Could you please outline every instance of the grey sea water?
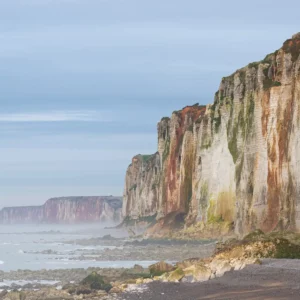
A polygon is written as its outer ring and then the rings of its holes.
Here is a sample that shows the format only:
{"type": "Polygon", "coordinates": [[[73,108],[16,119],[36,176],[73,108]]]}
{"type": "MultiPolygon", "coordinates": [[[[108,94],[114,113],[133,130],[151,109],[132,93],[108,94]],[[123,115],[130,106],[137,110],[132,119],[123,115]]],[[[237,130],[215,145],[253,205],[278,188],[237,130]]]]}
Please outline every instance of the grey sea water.
{"type": "MultiPolygon", "coordinates": [[[[29,270],[52,269],[61,269],[97,267],[132,267],[137,261],[95,261],[91,256],[91,260],[81,260],[76,258],[85,253],[116,247],[105,243],[105,245],[85,246],[77,245],[75,241],[80,239],[87,239],[104,236],[109,234],[114,237],[122,237],[126,238],[127,233],[121,230],[109,229],[105,229],[100,224],[60,225],[49,225],[40,224],[36,225],[0,225],[0,270],[4,271],[29,269],[29,270]],[[69,241],[74,241],[73,243],[69,243],[69,241]]],[[[139,261],[139,265],[147,266],[154,261],[139,261]]]]}

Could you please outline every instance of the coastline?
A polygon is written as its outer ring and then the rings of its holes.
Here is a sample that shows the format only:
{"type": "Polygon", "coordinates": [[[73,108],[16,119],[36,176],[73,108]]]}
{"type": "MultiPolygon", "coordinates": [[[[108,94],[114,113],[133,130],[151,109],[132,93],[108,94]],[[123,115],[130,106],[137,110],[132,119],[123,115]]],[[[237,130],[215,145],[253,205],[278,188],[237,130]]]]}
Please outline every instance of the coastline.
{"type": "MultiPolygon", "coordinates": [[[[25,299],[35,300],[40,299],[75,299],[132,300],[138,299],[153,300],[168,299],[172,300],[223,299],[241,299],[241,295],[246,299],[299,299],[300,291],[300,241],[300,235],[292,232],[281,232],[265,234],[256,230],[241,240],[233,239],[217,243],[213,241],[197,241],[162,239],[156,240],[139,240],[117,239],[107,235],[101,238],[74,240],[78,245],[82,244],[86,245],[98,243],[107,244],[123,244],[122,248],[135,253],[141,252],[143,257],[151,257],[155,250],[157,262],[165,257],[178,258],[178,253],[182,253],[182,260],[175,259],[173,264],[161,261],[148,267],[138,266],[138,256],[134,268],[103,268],[44,270],[35,271],[21,270],[0,273],[3,282],[0,288],[0,299],[6,300],[25,299]],[[24,285],[15,283],[8,286],[4,285],[10,280],[16,280],[23,281],[24,285]]],[[[106,258],[120,255],[115,248],[102,250],[106,258]]]]}
{"type": "Polygon", "coordinates": [[[138,293],[134,292],[125,292],[119,295],[119,300],[183,300],[214,299],[223,300],[227,299],[234,300],[248,300],[253,299],[257,300],[276,299],[288,299],[295,300],[300,298],[300,260],[282,259],[266,259],[262,261],[262,265],[250,265],[242,270],[228,272],[221,277],[204,282],[196,283],[168,283],[154,282],[145,285],[145,288],[138,293]]]}

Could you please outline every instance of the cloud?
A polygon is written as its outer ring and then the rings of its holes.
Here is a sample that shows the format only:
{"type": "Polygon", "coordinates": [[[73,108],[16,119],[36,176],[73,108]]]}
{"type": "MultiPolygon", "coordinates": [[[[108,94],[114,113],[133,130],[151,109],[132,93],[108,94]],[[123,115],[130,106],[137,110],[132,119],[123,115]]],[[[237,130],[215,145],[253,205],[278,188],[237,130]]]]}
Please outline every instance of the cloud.
{"type": "Polygon", "coordinates": [[[68,122],[72,121],[91,122],[102,122],[111,121],[109,114],[93,111],[51,111],[49,112],[42,112],[24,113],[20,113],[0,114],[0,122],[68,122]]]}

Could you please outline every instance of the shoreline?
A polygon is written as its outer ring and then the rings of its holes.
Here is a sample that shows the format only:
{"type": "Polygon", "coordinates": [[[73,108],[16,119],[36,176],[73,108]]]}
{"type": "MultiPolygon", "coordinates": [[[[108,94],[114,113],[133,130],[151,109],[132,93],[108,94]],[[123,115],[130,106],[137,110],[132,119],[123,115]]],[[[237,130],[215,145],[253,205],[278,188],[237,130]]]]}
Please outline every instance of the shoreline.
{"type": "MultiPolygon", "coordinates": [[[[148,266],[156,263],[162,261],[175,265],[178,261],[195,257],[199,257],[204,258],[210,256],[215,251],[215,241],[201,240],[197,241],[161,239],[156,240],[152,239],[132,239],[114,238],[107,236],[104,238],[93,238],[64,241],[65,244],[72,244],[76,243],[79,246],[87,246],[82,255],[77,257],[78,260],[88,262],[91,258],[92,253],[96,256],[94,261],[95,267],[70,267],[66,264],[65,268],[34,269],[0,270],[0,283],[9,281],[14,282],[12,286],[0,286],[1,291],[4,289],[9,290],[13,289],[26,290],[31,290],[39,288],[54,288],[70,284],[77,284],[86,277],[93,272],[97,272],[112,281],[120,280],[122,281],[128,278],[138,278],[137,274],[149,272],[148,266]],[[102,261],[106,264],[113,264],[113,261],[123,263],[130,262],[133,266],[107,267],[96,267],[97,263],[102,261]],[[113,247],[99,250],[93,249],[89,249],[89,246],[98,246],[100,245],[113,245],[113,247]],[[55,284],[43,284],[39,281],[55,281],[55,284]],[[27,281],[26,283],[19,284],[20,281],[24,282],[27,281]],[[147,258],[147,265],[145,263],[147,258]]],[[[35,253],[43,256],[48,254],[59,255],[59,253],[50,251],[50,249],[35,253]]],[[[70,257],[70,265],[74,259],[70,257]]]]}
{"type": "Polygon", "coordinates": [[[144,285],[144,289],[140,290],[139,293],[135,292],[125,292],[119,295],[119,300],[183,300],[181,299],[190,300],[206,299],[229,300],[244,300],[288,299],[295,300],[300,298],[300,259],[262,259],[262,265],[249,265],[242,270],[226,272],[222,277],[212,279],[208,281],[195,283],[173,283],[154,282],[144,285]]]}
{"type": "MultiPolygon", "coordinates": [[[[82,239],[82,243],[107,243],[114,242],[123,244],[122,249],[123,255],[126,255],[124,249],[134,253],[142,252],[142,256],[157,255],[157,261],[166,255],[168,258],[175,257],[177,252],[185,256],[175,264],[169,264],[165,261],[161,261],[146,268],[136,264],[133,268],[87,268],[44,270],[35,271],[21,270],[10,272],[0,272],[4,284],[6,279],[17,280],[51,280],[52,284],[44,285],[39,282],[25,283],[25,286],[15,284],[6,288],[0,294],[0,299],[10,300],[21,299],[35,300],[40,299],[74,299],[133,300],[137,299],[152,300],[168,299],[173,300],[222,299],[275,299],[273,295],[282,297],[277,299],[290,299],[291,291],[300,297],[300,242],[300,235],[295,233],[281,232],[266,234],[260,231],[255,231],[245,237],[241,240],[233,239],[218,244],[214,241],[193,241],[189,243],[185,241],[175,242],[171,240],[116,240],[108,236],[104,239],[82,239]],[[254,290],[258,292],[254,298],[254,290]],[[276,291],[281,288],[281,294],[276,291]],[[292,281],[286,280],[293,277],[292,281]]],[[[104,250],[103,253],[109,252],[111,256],[117,248],[104,250]]]]}
{"type": "MultiPolygon", "coordinates": [[[[156,281],[149,283],[137,285],[128,285],[128,289],[121,293],[110,293],[97,298],[82,298],[85,299],[130,300],[180,300],[184,299],[188,300],[209,299],[226,300],[224,299],[238,300],[243,299],[247,300],[286,299],[300,299],[300,259],[262,259],[262,265],[248,265],[242,270],[226,272],[223,276],[203,282],[187,283],[189,282],[164,282],[156,281]]],[[[46,285],[26,286],[28,292],[38,289],[52,293],[57,292],[57,299],[74,299],[72,298],[65,298],[65,295],[59,296],[63,291],[61,282],[54,285],[46,285]]],[[[78,279],[74,284],[76,284],[87,274],[93,271],[104,271],[104,269],[90,268],[87,270],[81,270],[81,275],[79,279],[77,269],[75,273],[78,279]]],[[[20,287],[14,285],[7,290],[11,291],[19,289],[20,287]]],[[[58,273],[63,272],[65,277],[68,270],[53,270],[58,273]]],[[[118,269],[119,274],[122,274],[124,270],[118,269]]],[[[13,299],[11,298],[4,298],[0,295],[0,299],[13,299]]],[[[4,289],[0,286],[0,294],[4,289]]],[[[111,271],[117,271],[112,268],[111,271]]],[[[128,272],[133,269],[127,269],[128,272]]]]}

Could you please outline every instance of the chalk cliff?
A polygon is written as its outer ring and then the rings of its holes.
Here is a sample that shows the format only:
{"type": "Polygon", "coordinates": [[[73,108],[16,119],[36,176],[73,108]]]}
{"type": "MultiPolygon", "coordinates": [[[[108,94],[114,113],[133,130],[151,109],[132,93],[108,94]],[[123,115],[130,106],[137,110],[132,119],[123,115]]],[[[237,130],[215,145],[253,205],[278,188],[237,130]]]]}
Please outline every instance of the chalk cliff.
{"type": "Polygon", "coordinates": [[[284,43],[282,48],[266,56],[264,60],[250,64],[231,75],[222,79],[212,105],[203,106],[195,105],[186,107],[179,111],[173,112],[170,118],[164,118],[157,124],[158,136],[158,151],[152,155],[136,155],[127,169],[123,201],[123,216],[129,219],[141,219],[151,216],[157,220],[166,220],[169,215],[181,214],[187,226],[197,223],[202,223],[204,229],[212,224],[225,224],[236,234],[241,235],[257,228],[267,231],[286,229],[300,229],[300,91],[300,34],[296,34],[284,43]]]}
{"type": "Polygon", "coordinates": [[[52,198],[46,201],[45,205],[39,206],[9,207],[3,208],[0,212],[0,223],[4,224],[27,223],[68,223],[99,222],[103,221],[114,222],[120,222],[121,217],[122,197],[105,196],[101,197],[93,196],[95,197],[70,197],[52,198]]]}

